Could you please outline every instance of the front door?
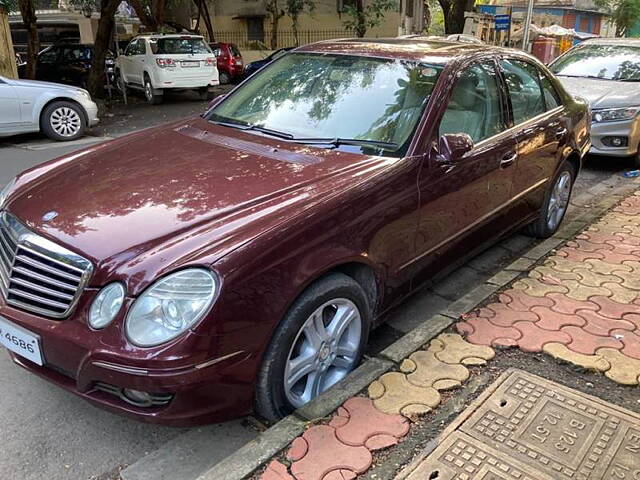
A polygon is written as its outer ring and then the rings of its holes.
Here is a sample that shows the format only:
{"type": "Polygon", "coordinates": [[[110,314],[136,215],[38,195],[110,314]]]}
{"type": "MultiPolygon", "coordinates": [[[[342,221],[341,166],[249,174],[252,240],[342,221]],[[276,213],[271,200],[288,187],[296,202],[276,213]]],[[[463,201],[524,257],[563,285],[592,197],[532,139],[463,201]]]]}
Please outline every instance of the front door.
{"type": "Polygon", "coordinates": [[[0,112],[3,112],[0,116],[0,131],[4,130],[11,131],[17,124],[21,123],[20,105],[16,90],[10,85],[0,80],[0,112]]]}
{"type": "Polygon", "coordinates": [[[486,228],[509,203],[515,170],[516,150],[515,140],[507,130],[506,102],[501,89],[501,82],[495,63],[490,60],[465,66],[452,89],[448,102],[443,108],[437,138],[445,134],[467,133],[474,142],[474,147],[461,159],[453,164],[443,163],[435,145],[424,165],[419,179],[420,201],[419,225],[417,242],[418,258],[414,259],[415,285],[422,283],[444,267],[455,263],[455,259],[483,244],[487,238],[501,233],[492,228],[486,228]]]}
{"type": "Polygon", "coordinates": [[[38,55],[38,63],[36,71],[36,79],[44,81],[55,82],[59,82],[59,71],[60,49],[54,46],[47,49],[38,55]]]}

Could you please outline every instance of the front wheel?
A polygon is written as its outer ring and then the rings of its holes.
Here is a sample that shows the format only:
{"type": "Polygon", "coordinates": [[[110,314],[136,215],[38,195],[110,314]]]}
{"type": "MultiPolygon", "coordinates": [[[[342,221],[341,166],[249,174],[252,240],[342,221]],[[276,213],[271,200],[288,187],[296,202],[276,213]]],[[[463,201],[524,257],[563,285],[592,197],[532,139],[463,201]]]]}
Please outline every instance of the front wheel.
{"type": "Polygon", "coordinates": [[[81,107],[74,103],[66,101],[56,101],[47,106],[42,113],[41,122],[41,128],[44,134],[53,140],[62,141],[70,141],[80,138],[84,133],[86,128],[86,124],[83,111],[81,107]]]}
{"type": "Polygon", "coordinates": [[[556,175],[552,184],[545,197],[544,203],[541,208],[539,218],[533,223],[527,226],[525,232],[529,235],[538,238],[549,238],[557,231],[563,219],[568,207],[576,173],[572,165],[565,160],[556,175]]]}
{"type": "Polygon", "coordinates": [[[307,403],[342,379],[357,366],[361,359],[368,337],[370,321],[370,310],[365,292],[359,284],[345,274],[335,273],[323,278],[312,285],[296,300],[278,327],[265,354],[258,378],[256,394],[256,412],[268,421],[274,422],[307,403]]]}

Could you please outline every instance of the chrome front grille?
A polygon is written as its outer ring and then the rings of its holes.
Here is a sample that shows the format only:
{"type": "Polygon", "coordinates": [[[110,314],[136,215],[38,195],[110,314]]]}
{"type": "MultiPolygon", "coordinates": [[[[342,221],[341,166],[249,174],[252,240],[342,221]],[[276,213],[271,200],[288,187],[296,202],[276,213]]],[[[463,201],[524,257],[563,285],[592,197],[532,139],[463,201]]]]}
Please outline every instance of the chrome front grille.
{"type": "Polygon", "coordinates": [[[17,308],[55,318],[64,318],[70,314],[89,279],[92,272],[92,264],[84,258],[32,232],[12,215],[7,212],[0,212],[0,291],[7,304],[17,308]]]}

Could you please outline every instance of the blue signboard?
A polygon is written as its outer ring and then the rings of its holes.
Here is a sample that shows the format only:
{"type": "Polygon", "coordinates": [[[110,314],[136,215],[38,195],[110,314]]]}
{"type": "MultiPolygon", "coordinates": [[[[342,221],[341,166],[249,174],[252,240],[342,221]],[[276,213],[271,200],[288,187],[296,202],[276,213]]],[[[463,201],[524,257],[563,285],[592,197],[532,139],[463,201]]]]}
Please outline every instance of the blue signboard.
{"type": "Polygon", "coordinates": [[[511,18],[511,16],[507,14],[502,14],[500,15],[495,15],[494,20],[495,18],[495,30],[498,31],[506,31],[510,30],[511,18]]]}

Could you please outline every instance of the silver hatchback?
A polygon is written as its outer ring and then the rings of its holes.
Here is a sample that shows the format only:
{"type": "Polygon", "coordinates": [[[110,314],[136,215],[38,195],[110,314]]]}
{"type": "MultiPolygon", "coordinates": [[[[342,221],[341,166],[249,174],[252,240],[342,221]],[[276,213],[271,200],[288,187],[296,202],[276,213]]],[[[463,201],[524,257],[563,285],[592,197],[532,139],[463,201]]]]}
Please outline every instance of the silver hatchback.
{"type": "Polygon", "coordinates": [[[596,39],[586,41],[574,47],[554,61],[550,67],[568,91],[572,94],[586,99],[590,104],[593,122],[591,132],[592,146],[590,152],[595,154],[611,156],[634,156],[636,164],[640,165],[640,40],[624,38],[596,39]]]}

